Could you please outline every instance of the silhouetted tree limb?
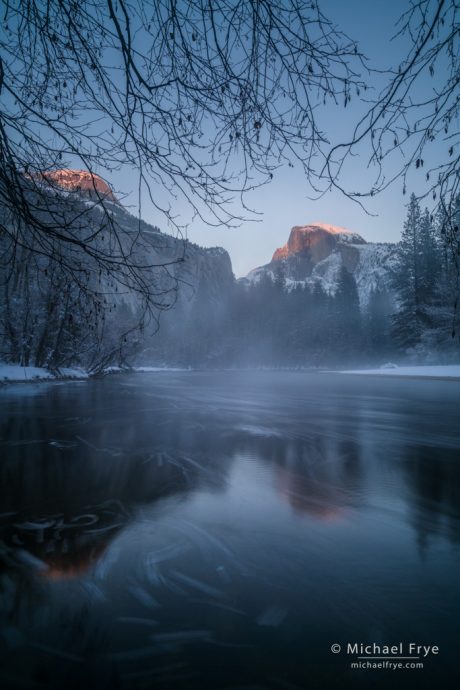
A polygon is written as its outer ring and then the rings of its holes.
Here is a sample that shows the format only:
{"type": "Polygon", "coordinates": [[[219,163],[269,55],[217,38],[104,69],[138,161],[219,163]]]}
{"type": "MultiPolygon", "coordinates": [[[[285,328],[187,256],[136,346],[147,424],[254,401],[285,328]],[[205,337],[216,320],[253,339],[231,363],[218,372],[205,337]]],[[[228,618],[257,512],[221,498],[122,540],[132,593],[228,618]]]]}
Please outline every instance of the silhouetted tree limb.
{"type": "Polygon", "coordinates": [[[95,186],[93,201],[102,207],[101,224],[89,233],[80,232],[86,221],[84,208],[63,212],[56,202],[53,179],[45,173],[70,166],[105,176],[125,166],[136,171],[139,188],[139,203],[144,192],[172,225],[176,224],[174,206],[177,199],[187,202],[193,214],[211,224],[239,222],[234,200],[239,197],[243,214],[247,209],[243,193],[270,180],[279,165],[297,160],[309,176],[326,140],[314,113],[318,101],[348,97],[351,88],[362,84],[358,72],[362,63],[357,46],[327,20],[316,2],[259,0],[180,0],[55,0],[18,0],[3,3],[3,28],[0,45],[0,86],[2,101],[0,116],[0,201],[3,208],[0,231],[11,240],[6,257],[13,262],[17,245],[58,257],[74,281],[81,268],[74,255],[86,255],[128,288],[150,298],[146,268],[136,247],[140,236],[125,238],[95,186]],[[114,241],[109,250],[99,238],[109,227],[114,241]],[[163,203],[158,189],[169,190],[169,202],[163,203]],[[70,252],[58,251],[68,245],[70,252]]]}
{"type": "Polygon", "coordinates": [[[413,170],[424,179],[425,189],[418,198],[429,197],[434,214],[437,208],[444,212],[446,238],[453,248],[458,252],[458,201],[460,193],[460,134],[458,123],[460,112],[460,5],[450,0],[411,0],[408,8],[399,19],[397,37],[403,37],[408,43],[407,55],[395,70],[388,70],[388,79],[385,87],[356,125],[349,141],[340,143],[330,150],[321,174],[328,187],[336,187],[359,202],[380,192],[396,182],[400,184],[404,195],[410,183],[409,177],[413,170]],[[349,190],[341,173],[350,156],[358,152],[367,160],[368,168],[375,171],[374,179],[368,188],[357,191],[349,190]]]}

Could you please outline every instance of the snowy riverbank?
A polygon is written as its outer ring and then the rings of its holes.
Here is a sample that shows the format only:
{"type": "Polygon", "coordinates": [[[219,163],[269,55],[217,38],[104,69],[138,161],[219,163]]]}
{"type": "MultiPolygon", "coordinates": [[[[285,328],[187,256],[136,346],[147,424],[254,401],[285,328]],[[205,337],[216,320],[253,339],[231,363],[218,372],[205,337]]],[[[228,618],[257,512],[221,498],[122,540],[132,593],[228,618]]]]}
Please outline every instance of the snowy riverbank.
{"type": "MultiPolygon", "coordinates": [[[[35,382],[40,381],[65,380],[85,380],[90,378],[90,374],[81,368],[60,368],[59,372],[53,373],[44,368],[36,367],[26,367],[16,364],[10,364],[0,363],[0,384],[5,383],[35,382]]],[[[123,369],[119,367],[110,367],[101,373],[103,375],[116,374],[128,372],[145,373],[167,371],[184,371],[184,369],[157,367],[134,367],[131,369],[123,369]]]]}
{"type": "Polygon", "coordinates": [[[341,374],[371,375],[409,377],[424,378],[445,378],[460,379],[460,364],[453,365],[433,365],[411,366],[386,366],[376,369],[365,369],[340,371],[341,374]]]}
{"type": "MultiPolygon", "coordinates": [[[[0,383],[13,383],[64,380],[85,380],[90,378],[91,374],[80,368],[61,368],[59,372],[53,373],[44,368],[34,367],[24,367],[17,364],[10,364],[0,363],[0,383]]],[[[340,374],[355,375],[372,375],[402,377],[449,379],[460,379],[460,364],[455,365],[435,365],[409,366],[385,365],[380,368],[344,370],[336,372],[340,374]]],[[[112,366],[103,371],[98,375],[114,375],[128,373],[175,372],[190,371],[186,368],[142,366],[130,368],[123,368],[112,366]]],[[[331,370],[324,370],[319,373],[331,373],[331,370]]],[[[298,371],[312,371],[311,369],[298,369],[298,371]]],[[[272,371],[268,367],[266,371],[272,371]]],[[[293,369],[286,369],[287,372],[293,369]]],[[[319,372],[316,368],[314,371],[319,372]]]]}
{"type": "Polygon", "coordinates": [[[75,379],[86,379],[90,376],[83,369],[77,368],[62,368],[55,374],[44,368],[36,367],[25,367],[18,364],[10,364],[0,363],[0,383],[21,382],[28,382],[44,380],[75,379]]]}

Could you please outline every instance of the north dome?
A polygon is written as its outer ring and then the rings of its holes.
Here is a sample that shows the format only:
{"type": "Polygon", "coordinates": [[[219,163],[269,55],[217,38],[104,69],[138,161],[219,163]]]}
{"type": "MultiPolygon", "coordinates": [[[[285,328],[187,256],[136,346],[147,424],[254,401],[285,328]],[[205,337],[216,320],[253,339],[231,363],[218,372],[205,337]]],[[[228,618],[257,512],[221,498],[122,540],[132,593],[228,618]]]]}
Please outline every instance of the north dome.
{"type": "Polygon", "coordinates": [[[53,171],[49,171],[42,173],[43,177],[52,184],[64,190],[72,192],[79,192],[86,196],[99,199],[103,199],[118,203],[118,202],[109,184],[99,176],[93,173],[86,171],[71,169],[60,169],[53,171]]]}

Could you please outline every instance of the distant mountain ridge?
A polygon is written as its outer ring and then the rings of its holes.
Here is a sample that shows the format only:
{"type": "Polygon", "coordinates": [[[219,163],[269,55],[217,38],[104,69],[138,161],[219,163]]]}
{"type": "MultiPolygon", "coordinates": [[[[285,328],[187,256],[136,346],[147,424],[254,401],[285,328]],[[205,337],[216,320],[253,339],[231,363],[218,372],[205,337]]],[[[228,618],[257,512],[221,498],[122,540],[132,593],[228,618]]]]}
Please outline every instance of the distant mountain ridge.
{"type": "Polygon", "coordinates": [[[360,234],[338,226],[321,222],[316,222],[301,226],[294,226],[285,245],[275,250],[271,261],[267,264],[252,270],[243,280],[251,284],[257,283],[264,275],[273,279],[277,276],[282,275],[289,290],[299,284],[312,286],[319,283],[328,294],[335,294],[340,268],[343,264],[356,280],[361,307],[366,308],[372,290],[390,290],[390,275],[397,245],[390,243],[369,243],[360,234]]]}

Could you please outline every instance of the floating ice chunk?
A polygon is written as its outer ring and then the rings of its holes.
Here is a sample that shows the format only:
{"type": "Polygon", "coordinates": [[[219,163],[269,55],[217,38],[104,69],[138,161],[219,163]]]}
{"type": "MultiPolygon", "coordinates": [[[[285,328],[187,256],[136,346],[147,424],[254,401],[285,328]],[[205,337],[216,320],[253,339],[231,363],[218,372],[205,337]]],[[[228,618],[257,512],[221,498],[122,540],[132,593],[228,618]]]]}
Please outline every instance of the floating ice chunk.
{"type": "Polygon", "coordinates": [[[204,582],[174,570],[170,574],[176,579],[194,589],[208,595],[212,597],[221,598],[225,596],[223,592],[216,588],[204,582]]]}
{"type": "Polygon", "coordinates": [[[118,522],[120,523],[115,523],[104,527],[91,529],[85,529],[84,532],[86,534],[100,534],[111,531],[118,528],[122,527],[124,523],[118,522]]]}
{"type": "Polygon", "coordinates": [[[97,515],[89,513],[87,514],[82,514],[75,517],[71,519],[70,524],[62,523],[62,527],[75,526],[79,527],[84,526],[89,526],[97,523],[99,519],[97,515]]]}
{"type": "Polygon", "coordinates": [[[170,579],[165,579],[163,584],[167,589],[175,594],[182,595],[186,596],[186,591],[181,587],[170,579]]]}
{"type": "Polygon", "coordinates": [[[144,565],[145,574],[147,579],[149,583],[156,587],[159,587],[163,585],[165,581],[163,576],[156,565],[147,561],[146,561],[144,565]]]}
{"type": "Polygon", "coordinates": [[[223,565],[219,565],[216,567],[216,571],[218,575],[220,580],[225,584],[229,584],[231,581],[231,579],[227,571],[223,565]]]}
{"type": "Polygon", "coordinates": [[[106,601],[107,597],[102,591],[95,583],[89,581],[81,582],[81,588],[88,594],[92,601],[97,601],[101,602],[106,601]]]}
{"type": "Polygon", "coordinates": [[[49,442],[49,445],[59,449],[67,449],[76,447],[76,443],[57,440],[53,440],[49,442]]]}
{"type": "Polygon", "coordinates": [[[38,521],[34,522],[30,521],[26,521],[21,523],[15,523],[14,527],[18,529],[30,531],[46,529],[55,526],[55,520],[44,520],[42,521],[38,521]]]}
{"type": "Polygon", "coordinates": [[[184,461],[203,472],[207,473],[211,473],[208,467],[200,463],[194,459],[184,455],[181,455],[180,458],[181,461],[184,461]]]}
{"type": "Polygon", "coordinates": [[[257,619],[257,624],[261,626],[274,627],[278,627],[283,621],[286,617],[287,613],[286,609],[279,607],[274,606],[266,609],[261,613],[257,619]]]}
{"type": "Polygon", "coordinates": [[[119,457],[122,455],[122,451],[120,448],[104,447],[99,448],[87,440],[80,436],[74,436],[78,441],[86,446],[92,450],[99,453],[104,453],[109,455],[113,457],[119,457]]]}
{"type": "Polygon", "coordinates": [[[283,436],[280,432],[268,427],[253,425],[249,425],[240,425],[237,429],[251,435],[264,438],[277,438],[283,436]]]}
{"type": "Polygon", "coordinates": [[[38,570],[44,571],[48,569],[48,567],[46,563],[39,559],[29,552],[24,549],[18,549],[16,552],[16,556],[22,563],[38,570]]]}
{"type": "Polygon", "coordinates": [[[209,606],[240,615],[246,616],[247,614],[242,610],[226,604],[220,602],[207,599],[195,598],[191,598],[193,599],[189,599],[190,602],[199,604],[202,606],[209,606]]]}
{"type": "Polygon", "coordinates": [[[156,599],[148,592],[140,586],[134,585],[136,586],[129,586],[127,589],[138,602],[147,607],[152,608],[158,608],[160,605],[156,599]]]}
{"type": "Polygon", "coordinates": [[[111,547],[105,554],[100,561],[96,564],[95,571],[95,575],[98,579],[103,580],[106,578],[109,572],[112,567],[118,560],[120,551],[118,547],[111,547]]]}
{"type": "Polygon", "coordinates": [[[191,532],[195,532],[200,536],[204,537],[208,542],[210,544],[220,551],[237,565],[235,557],[233,552],[220,540],[214,536],[208,531],[198,526],[198,525],[187,522],[186,524],[187,528],[186,532],[189,537],[191,532]]]}
{"type": "Polygon", "coordinates": [[[169,560],[173,559],[189,550],[190,546],[186,544],[172,544],[164,547],[155,551],[149,553],[146,559],[146,563],[150,565],[157,564],[169,560]]]}

